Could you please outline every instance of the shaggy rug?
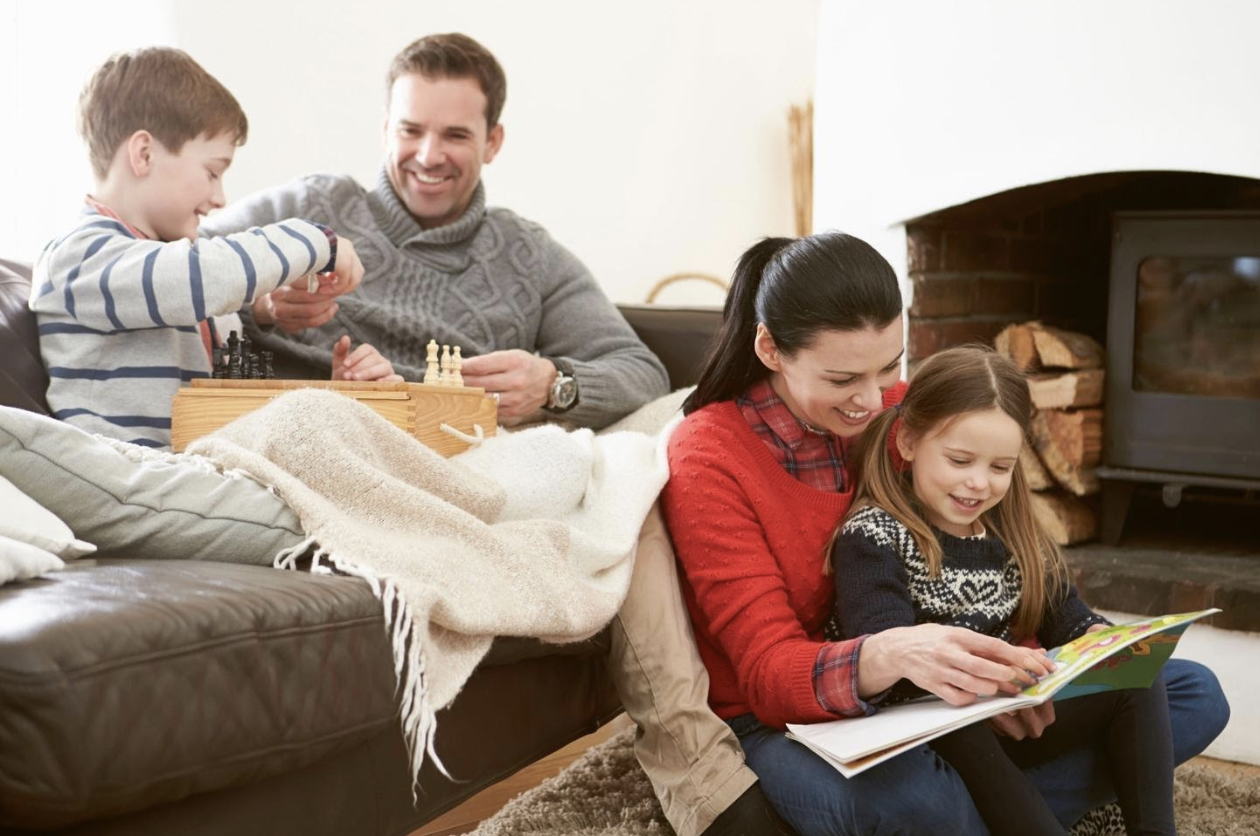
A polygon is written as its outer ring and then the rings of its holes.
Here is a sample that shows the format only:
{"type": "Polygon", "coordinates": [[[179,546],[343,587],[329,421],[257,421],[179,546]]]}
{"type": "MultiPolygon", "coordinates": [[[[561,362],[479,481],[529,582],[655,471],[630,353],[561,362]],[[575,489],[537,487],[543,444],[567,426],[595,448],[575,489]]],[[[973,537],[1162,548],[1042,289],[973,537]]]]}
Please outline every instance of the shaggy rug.
{"type": "MultiPolygon", "coordinates": [[[[515,836],[526,833],[535,836],[671,836],[672,831],[664,817],[647,779],[637,762],[632,750],[633,727],[592,748],[558,775],[513,799],[492,818],[481,823],[472,836],[515,836]]],[[[1260,832],[1260,777],[1230,777],[1202,765],[1188,764],[1176,772],[1176,807],[1179,836],[1252,836],[1260,832]]]]}

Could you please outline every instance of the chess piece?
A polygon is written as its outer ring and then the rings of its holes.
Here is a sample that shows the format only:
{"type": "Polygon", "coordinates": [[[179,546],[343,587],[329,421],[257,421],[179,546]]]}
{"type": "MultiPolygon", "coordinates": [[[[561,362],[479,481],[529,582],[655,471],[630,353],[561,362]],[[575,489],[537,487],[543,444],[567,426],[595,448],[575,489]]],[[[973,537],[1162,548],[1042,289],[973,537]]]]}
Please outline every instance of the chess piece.
{"type": "Polygon", "coordinates": [[[274,354],[270,351],[263,351],[261,354],[263,368],[262,377],[269,380],[275,378],[273,363],[274,354]]]}
{"type": "Polygon", "coordinates": [[[449,345],[443,344],[440,365],[439,385],[450,385],[451,367],[451,354],[449,345]]]}
{"type": "Polygon", "coordinates": [[[426,357],[426,370],[422,382],[425,384],[438,384],[440,381],[440,374],[438,358],[438,345],[435,339],[431,339],[426,347],[427,352],[426,357]]]}
{"type": "Polygon", "coordinates": [[[240,342],[240,349],[242,378],[247,379],[252,379],[254,375],[252,367],[252,360],[254,356],[251,350],[252,340],[246,335],[242,335],[240,342]]]}
{"type": "Polygon", "coordinates": [[[262,379],[262,371],[258,353],[251,353],[248,355],[249,359],[248,374],[249,379],[262,379]]]}
{"type": "Polygon", "coordinates": [[[227,371],[226,376],[229,379],[242,379],[242,364],[240,340],[235,329],[229,333],[228,342],[227,371]]]}
{"type": "Polygon", "coordinates": [[[217,346],[212,349],[212,379],[219,379],[224,377],[224,371],[223,352],[221,348],[217,346]]]}
{"type": "Polygon", "coordinates": [[[453,351],[451,376],[450,379],[450,385],[463,387],[462,372],[461,374],[462,364],[461,350],[460,346],[454,346],[453,351]]]}

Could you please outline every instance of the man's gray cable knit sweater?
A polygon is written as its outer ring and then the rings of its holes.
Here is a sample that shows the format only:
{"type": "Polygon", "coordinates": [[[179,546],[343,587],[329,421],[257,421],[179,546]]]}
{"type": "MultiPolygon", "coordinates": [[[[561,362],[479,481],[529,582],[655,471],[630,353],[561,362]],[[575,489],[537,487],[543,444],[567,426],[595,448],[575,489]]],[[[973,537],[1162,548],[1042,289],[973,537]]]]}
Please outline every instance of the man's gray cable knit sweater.
{"type": "Polygon", "coordinates": [[[455,223],[429,230],[422,229],[400,201],[382,169],[375,189],[370,192],[348,176],[314,175],[245,198],[205,220],[202,234],[217,235],[301,216],[326,225],[352,241],[367,272],[359,289],[339,299],[339,311],[330,323],[292,335],[269,329],[261,333],[246,314],[252,335],[262,347],[315,364],[330,365],[332,344],[343,334],[376,347],[408,381],[423,378],[428,340],[462,346],[464,358],[503,349],[520,349],[570,361],[581,391],[578,405],[564,415],[566,421],[598,429],[668,391],[667,375],[660,362],[641,342],[580,261],[536,224],[502,208],[486,209],[484,184],[479,184],[467,211],[455,223]]]}

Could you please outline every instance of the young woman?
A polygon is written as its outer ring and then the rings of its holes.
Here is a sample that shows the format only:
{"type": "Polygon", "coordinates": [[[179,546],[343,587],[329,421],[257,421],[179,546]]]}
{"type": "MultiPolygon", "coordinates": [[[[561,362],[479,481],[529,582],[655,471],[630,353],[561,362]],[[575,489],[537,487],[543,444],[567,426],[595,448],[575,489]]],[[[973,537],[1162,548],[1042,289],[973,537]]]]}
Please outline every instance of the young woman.
{"type": "MultiPolygon", "coordinates": [[[[1036,639],[1042,647],[1055,647],[1108,624],[1077,597],[1057,548],[1036,521],[1019,460],[1033,412],[1027,379],[1011,361],[984,347],[959,347],[931,356],[918,368],[902,403],[872,420],[854,450],[855,499],[831,550],[836,592],[836,618],[824,635],[837,641],[915,624],[932,623],[955,625],[1007,641],[1036,639]]],[[[1173,755],[1165,689],[1159,680],[1149,688],[1111,691],[1077,698],[1060,706],[1055,722],[1040,738],[1010,743],[1005,748],[987,724],[974,724],[930,743],[962,777],[985,822],[995,836],[1064,836],[1065,829],[1017,764],[1036,764],[1095,740],[1103,740],[1129,836],[1175,834],[1172,799],[1173,755]]],[[[923,691],[904,680],[893,687],[889,700],[921,697],[923,691]]]]}
{"type": "MultiPolygon", "coordinates": [[[[824,642],[823,625],[832,610],[834,590],[823,568],[827,543],[852,501],[853,484],[845,463],[849,445],[877,415],[901,396],[902,304],[895,275],[885,260],[867,244],[846,234],[828,233],[800,239],[765,239],[743,254],[734,276],[721,331],[669,447],[671,474],[661,503],[675,547],[699,651],[710,676],[710,705],[734,730],[772,805],[804,836],[815,834],[931,834],[945,821],[952,832],[988,832],[957,773],[926,745],[849,780],[782,732],[785,723],[823,721],[877,711],[874,699],[903,678],[958,705],[982,695],[1018,690],[1023,671],[1045,672],[1044,656],[961,627],[923,623],[839,642],[824,642]]],[[[1228,707],[1210,670],[1185,662],[1164,667],[1177,761],[1202,751],[1228,719],[1228,707]]],[[[1025,771],[1061,822],[1070,823],[1114,795],[1101,764],[1102,753],[1087,746],[1025,771]]],[[[1004,730],[1014,737],[1037,736],[1051,718],[1047,709],[1003,718],[1004,730]]]]}

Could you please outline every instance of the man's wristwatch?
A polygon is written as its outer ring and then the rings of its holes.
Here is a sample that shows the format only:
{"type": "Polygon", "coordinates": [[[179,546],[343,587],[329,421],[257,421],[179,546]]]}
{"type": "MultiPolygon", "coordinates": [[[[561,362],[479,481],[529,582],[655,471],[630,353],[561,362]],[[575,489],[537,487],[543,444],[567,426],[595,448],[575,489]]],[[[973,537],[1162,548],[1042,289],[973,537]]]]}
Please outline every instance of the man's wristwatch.
{"type": "Polygon", "coordinates": [[[558,358],[545,358],[554,365],[557,371],[557,376],[549,392],[547,402],[544,408],[549,412],[562,413],[569,411],[578,403],[578,386],[572,365],[568,361],[558,358]]]}

